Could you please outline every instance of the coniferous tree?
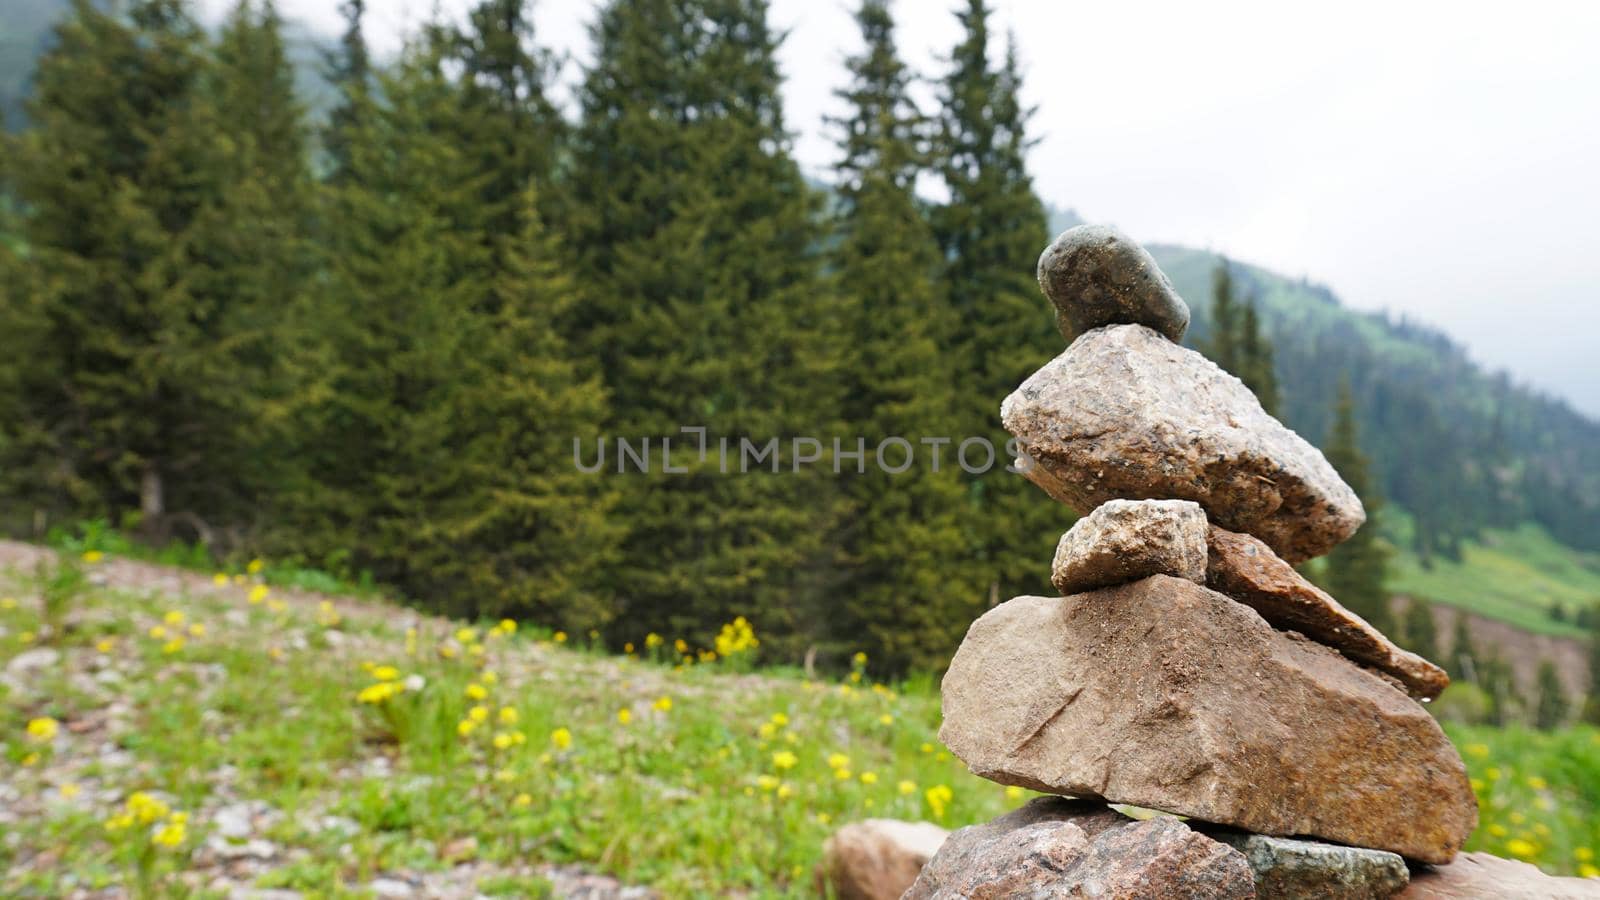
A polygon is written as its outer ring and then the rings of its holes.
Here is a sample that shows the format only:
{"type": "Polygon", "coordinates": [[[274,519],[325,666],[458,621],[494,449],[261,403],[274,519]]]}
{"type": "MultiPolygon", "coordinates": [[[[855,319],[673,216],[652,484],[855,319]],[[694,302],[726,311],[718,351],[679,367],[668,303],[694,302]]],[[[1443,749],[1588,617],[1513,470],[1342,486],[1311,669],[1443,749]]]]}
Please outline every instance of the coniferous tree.
{"type": "MultiPolygon", "coordinates": [[[[947,347],[952,361],[964,374],[961,384],[960,437],[985,437],[1003,449],[1008,439],[999,420],[999,403],[1033,371],[1063,350],[1048,303],[1041,299],[1034,277],[1038,257],[1048,242],[1047,219],[1026,168],[1027,127],[1033,111],[1020,102],[1020,64],[1012,40],[997,62],[990,31],[992,10],[984,0],[968,0],[957,14],[964,32],[939,83],[940,114],[934,148],[940,176],[949,193],[948,202],[932,211],[932,222],[945,260],[945,287],[958,321],[947,347]]],[[[993,601],[1048,588],[1040,560],[1049,558],[1057,537],[1071,522],[1071,513],[1004,468],[1009,456],[1001,448],[996,466],[983,476],[969,479],[971,534],[984,588],[993,601]]]]}
{"type": "Polygon", "coordinates": [[[209,290],[207,231],[225,189],[219,118],[204,89],[209,65],[203,36],[179,0],[141,0],[116,17],[80,0],[57,31],[55,46],[40,59],[28,112],[34,126],[12,146],[8,164],[15,193],[26,210],[22,225],[39,316],[24,366],[19,433],[38,469],[37,507],[71,515],[139,513],[146,533],[159,537],[178,518],[196,521],[205,511],[195,506],[231,477],[211,455],[219,435],[231,431],[232,403],[219,403],[217,386],[206,383],[222,370],[237,373],[231,297],[209,290]]]}
{"type": "Polygon", "coordinates": [[[575,242],[586,298],[566,323],[582,349],[601,364],[612,401],[612,434],[635,441],[651,438],[651,472],[610,475],[622,489],[617,514],[632,529],[623,551],[630,564],[612,570],[612,588],[631,629],[686,634],[742,614],[768,632],[793,634],[809,626],[808,586],[838,505],[817,468],[773,473],[765,461],[740,474],[742,437],[762,448],[774,438],[788,457],[792,437],[833,435],[837,408],[829,309],[819,289],[816,201],[791,157],[782,112],[776,53],[779,37],[769,28],[762,0],[614,0],[602,9],[595,27],[596,58],[580,92],[582,111],[572,156],[575,242]],[[687,472],[664,472],[662,438],[672,440],[671,466],[687,472]],[[705,428],[705,454],[697,436],[679,432],[684,427],[705,428]],[[728,440],[728,472],[722,472],[721,440],[728,440]]]}
{"type": "Polygon", "coordinates": [[[1514,716],[1513,701],[1516,686],[1511,668],[1496,652],[1485,656],[1481,661],[1478,680],[1489,701],[1488,724],[1498,727],[1504,727],[1512,721],[1514,716]]]}
{"type": "Polygon", "coordinates": [[[1564,724],[1570,712],[1570,701],[1555,666],[1549,659],[1541,661],[1537,671],[1536,682],[1537,695],[1534,723],[1539,730],[1554,730],[1564,724]]]}
{"type": "Polygon", "coordinates": [[[1423,598],[1413,596],[1408,603],[1403,626],[1403,632],[1407,649],[1429,661],[1438,659],[1437,632],[1431,604],[1423,598]]]}
{"type": "MultiPolygon", "coordinates": [[[[941,291],[939,249],[914,196],[922,118],[907,93],[911,77],[896,52],[891,15],[885,0],[864,0],[855,15],[866,47],[846,62],[852,80],[838,95],[850,105],[851,115],[833,122],[840,132],[839,188],[841,203],[832,258],[849,356],[842,362],[844,416],[854,434],[949,436],[955,421],[954,379],[939,343],[950,335],[949,311],[941,291]]],[[[899,475],[845,472],[850,508],[837,533],[843,573],[837,595],[850,598],[836,617],[838,639],[857,642],[862,632],[871,635],[883,668],[941,666],[978,608],[981,591],[972,582],[959,513],[965,502],[953,445],[935,472],[930,458],[899,475]]]]}
{"type": "Polygon", "coordinates": [[[345,25],[338,50],[329,55],[327,69],[328,80],[338,93],[338,101],[331,111],[321,140],[329,163],[328,180],[341,183],[348,175],[351,167],[350,139],[353,134],[364,126],[363,114],[371,109],[368,95],[371,77],[370,55],[363,31],[365,0],[346,0],[339,6],[345,25]]]}
{"type": "Polygon", "coordinates": [[[1324,587],[1345,606],[1385,633],[1391,632],[1394,625],[1386,582],[1390,552],[1378,535],[1377,521],[1381,511],[1381,501],[1375,487],[1369,480],[1367,458],[1360,449],[1355,420],[1354,403],[1348,384],[1344,381],[1340,388],[1333,424],[1323,449],[1328,460],[1362,500],[1368,520],[1357,532],[1326,555],[1323,573],[1324,587]]]}
{"type": "Polygon", "coordinates": [[[1234,294],[1233,279],[1229,262],[1222,258],[1212,272],[1212,300],[1210,320],[1210,335],[1206,352],[1210,359],[1225,371],[1236,374],[1240,367],[1241,357],[1239,342],[1241,312],[1234,294]]]}
{"type": "Polygon", "coordinates": [[[1275,369],[1275,355],[1265,334],[1254,301],[1241,301],[1235,297],[1234,281],[1229,262],[1223,258],[1213,271],[1210,334],[1206,353],[1219,367],[1239,378],[1255,395],[1265,411],[1274,416],[1278,415],[1279,392],[1275,369]]]}
{"type": "Polygon", "coordinates": [[[1457,611],[1455,619],[1454,632],[1449,655],[1446,664],[1447,672],[1453,680],[1465,682],[1478,680],[1478,669],[1479,658],[1473,643],[1467,614],[1457,611]]]}

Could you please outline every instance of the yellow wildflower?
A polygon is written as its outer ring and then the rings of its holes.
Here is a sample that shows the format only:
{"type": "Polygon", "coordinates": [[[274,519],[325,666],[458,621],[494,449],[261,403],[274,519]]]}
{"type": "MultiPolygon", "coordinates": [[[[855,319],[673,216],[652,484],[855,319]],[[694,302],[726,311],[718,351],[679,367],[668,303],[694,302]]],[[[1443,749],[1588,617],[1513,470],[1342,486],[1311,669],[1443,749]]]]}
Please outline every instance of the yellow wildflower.
{"type": "Polygon", "coordinates": [[[943,819],[948,805],[953,799],[953,791],[946,785],[941,784],[929,788],[925,791],[924,796],[935,819],[943,819]]]}
{"type": "Polygon", "coordinates": [[[772,753],[772,763],[777,769],[786,770],[794,767],[798,762],[798,757],[791,751],[784,750],[772,753]]]}
{"type": "Polygon", "coordinates": [[[475,722],[480,723],[485,722],[489,716],[489,712],[487,708],[481,705],[476,705],[468,710],[468,718],[475,722]]]}
{"type": "Polygon", "coordinates": [[[784,783],[779,785],[775,795],[780,799],[786,799],[792,796],[794,791],[791,785],[784,783]]]}
{"type": "Polygon", "coordinates": [[[125,802],[126,811],[140,824],[149,824],[168,815],[170,811],[167,805],[160,800],[145,792],[139,791],[130,795],[125,802]]]}
{"type": "Polygon", "coordinates": [[[559,750],[566,750],[571,746],[572,740],[572,736],[569,730],[564,727],[560,727],[551,732],[551,743],[559,750]]]}
{"type": "Polygon", "coordinates": [[[626,726],[631,722],[632,716],[630,709],[626,708],[620,708],[617,713],[617,720],[620,725],[626,726]]]}
{"type": "Polygon", "coordinates": [[[82,560],[86,563],[93,564],[102,560],[104,556],[103,552],[98,550],[87,550],[82,555],[82,560]]]}
{"type": "Polygon", "coordinates": [[[862,651],[858,651],[852,658],[853,664],[857,666],[863,666],[868,662],[868,657],[866,653],[862,651]]]}
{"type": "Polygon", "coordinates": [[[1594,854],[1591,848],[1584,846],[1580,846],[1574,849],[1573,854],[1575,859],[1586,862],[1594,860],[1594,854]]]}
{"type": "Polygon", "coordinates": [[[249,574],[258,574],[264,569],[264,562],[259,558],[255,558],[248,563],[246,569],[249,574]]]}
{"type": "Polygon", "coordinates": [[[838,752],[828,755],[826,762],[828,766],[833,769],[848,768],[850,763],[850,759],[847,755],[838,752]]]}
{"type": "Polygon", "coordinates": [[[168,633],[167,629],[161,625],[151,626],[147,633],[150,638],[157,640],[163,640],[167,637],[168,633]]]}
{"type": "Polygon", "coordinates": [[[787,715],[782,712],[778,712],[773,714],[770,720],[773,725],[780,728],[787,726],[790,721],[787,715]]]}
{"type": "Polygon", "coordinates": [[[634,654],[634,645],[630,642],[625,643],[623,648],[625,653],[630,656],[634,654]]]}
{"type": "Polygon", "coordinates": [[[863,785],[874,785],[878,779],[877,773],[869,771],[861,773],[859,779],[863,785]]]}
{"type": "Polygon", "coordinates": [[[185,640],[181,637],[175,637],[162,646],[163,653],[170,655],[181,651],[185,644],[185,640]]]}
{"type": "Polygon", "coordinates": [[[668,712],[672,709],[673,701],[670,696],[663,695],[656,700],[653,704],[654,709],[661,712],[668,712]]]}
{"type": "Polygon", "coordinates": [[[132,816],[125,813],[119,813],[108,818],[104,824],[105,830],[109,832],[115,832],[123,830],[130,827],[134,824],[132,816]]]}
{"type": "Polygon", "coordinates": [[[508,635],[516,633],[517,627],[517,623],[513,620],[508,618],[502,619],[498,626],[502,632],[508,635]]]}
{"type": "Polygon", "coordinates": [[[489,685],[497,684],[498,680],[497,674],[491,670],[487,670],[481,673],[480,679],[484,684],[489,685]]]}
{"type": "Polygon", "coordinates": [[[19,643],[26,645],[33,643],[36,638],[36,634],[31,631],[23,631],[18,636],[19,643]]]}
{"type": "Polygon", "coordinates": [[[1548,788],[1548,782],[1540,776],[1531,776],[1526,779],[1526,784],[1531,788],[1535,790],[1544,790],[1548,788]]]}
{"type": "Polygon", "coordinates": [[[206,630],[206,626],[202,623],[197,622],[190,625],[188,630],[190,635],[197,638],[205,636],[206,630]]]}
{"type": "Polygon", "coordinates": [[[532,805],[533,799],[529,793],[520,793],[513,799],[513,804],[518,807],[526,807],[532,805]]]}
{"type": "Polygon", "coordinates": [[[1585,862],[1578,865],[1576,870],[1577,876],[1588,879],[1600,878],[1600,867],[1596,867],[1594,864],[1585,862]]]}
{"type": "Polygon", "coordinates": [[[891,714],[887,714],[880,715],[879,720],[880,724],[887,726],[893,724],[894,718],[891,714]]]}
{"type": "Polygon", "coordinates": [[[492,744],[496,749],[503,750],[507,749],[513,745],[514,741],[511,735],[504,732],[500,732],[495,735],[492,740],[492,744]]]}
{"type": "Polygon", "coordinates": [[[776,736],[778,729],[772,722],[763,722],[758,728],[758,736],[763,740],[769,740],[776,736]]]}
{"type": "Polygon", "coordinates": [[[838,767],[834,769],[834,775],[836,780],[845,781],[852,779],[852,774],[851,770],[845,767],[838,767]]]}
{"type": "Polygon", "coordinates": [[[487,689],[480,684],[474,682],[467,685],[465,689],[465,694],[468,698],[476,701],[485,699],[488,694],[487,689]]]}
{"type": "Polygon", "coordinates": [[[173,610],[166,613],[163,618],[164,622],[168,625],[175,626],[182,626],[186,620],[185,616],[181,611],[173,610]]]}
{"type": "Polygon", "coordinates": [[[170,848],[180,845],[186,839],[186,825],[181,822],[170,822],[156,830],[151,839],[153,843],[159,846],[170,848]]]}
{"type": "Polygon", "coordinates": [[[1539,849],[1531,842],[1520,838],[1513,838],[1505,843],[1505,850],[1515,857],[1526,860],[1535,857],[1539,849]]]}
{"type": "Polygon", "coordinates": [[[688,649],[688,645],[684,639],[679,638],[674,641],[674,647],[677,653],[682,654],[686,653],[688,649]]]}
{"type": "Polygon", "coordinates": [[[917,792],[917,786],[915,782],[910,780],[900,780],[897,785],[898,791],[901,795],[909,795],[917,792]]]}
{"type": "Polygon", "coordinates": [[[769,774],[763,774],[757,777],[757,784],[763,791],[771,791],[776,789],[780,783],[780,779],[776,776],[769,774]]]}
{"type": "Polygon", "coordinates": [[[475,629],[468,627],[462,627],[455,632],[455,639],[462,644],[469,644],[474,643],[477,639],[477,633],[475,629]]]}
{"type": "Polygon", "coordinates": [[[74,782],[65,782],[60,785],[58,789],[61,796],[65,799],[71,799],[77,796],[81,791],[81,786],[74,782]]]}
{"type": "Polygon", "coordinates": [[[1023,788],[1012,786],[1007,786],[1004,793],[1006,798],[1013,801],[1021,799],[1024,794],[1023,788]]]}
{"type": "Polygon", "coordinates": [[[26,727],[26,732],[30,740],[39,743],[49,742],[55,738],[59,731],[59,722],[51,717],[38,717],[30,720],[26,727]]]}
{"type": "Polygon", "coordinates": [[[219,587],[223,587],[227,586],[229,579],[226,573],[219,572],[214,574],[213,579],[213,584],[219,587]]]}
{"type": "Polygon", "coordinates": [[[519,718],[518,712],[515,708],[508,706],[502,706],[499,710],[497,716],[498,721],[502,724],[509,725],[516,724],[519,718]]]}
{"type": "Polygon", "coordinates": [[[458,722],[457,729],[458,735],[462,737],[468,737],[478,724],[470,719],[464,719],[458,722]]]}
{"type": "Polygon", "coordinates": [[[565,643],[567,640],[567,634],[563,631],[556,631],[553,636],[553,640],[557,643],[565,643]]]}
{"type": "Polygon", "coordinates": [[[265,585],[258,584],[253,587],[248,595],[248,602],[253,605],[258,605],[267,599],[270,593],[269,588],[265,585]]]}
{"type": "Polygon", "coordinates": [[[391,665],[380,665],[373,668],[371,672],[372,676],[379,681],[394,681],[400,679],[400,673],[398,669],[391,665]]]}
{"type": "Polygon", "coordinates": [[[107,654],[111,652],[115,645],[115,638],[108,637],[99,640],[95,646],[98,653],[107,654]]]}
{"type": "Polygon", "coordinates": [[[1465,749],[1468,755],[1481,759],[1489,757],[1490,749],[1486,744],[1480,743],[1466,745],[1465,749]]]}
{"type": "Polygon", "coordinates": [[[646,635],[645,644],[646,648],[652,649],[661,645],[665,640],[658,634],[652,632],[646,635]]]}

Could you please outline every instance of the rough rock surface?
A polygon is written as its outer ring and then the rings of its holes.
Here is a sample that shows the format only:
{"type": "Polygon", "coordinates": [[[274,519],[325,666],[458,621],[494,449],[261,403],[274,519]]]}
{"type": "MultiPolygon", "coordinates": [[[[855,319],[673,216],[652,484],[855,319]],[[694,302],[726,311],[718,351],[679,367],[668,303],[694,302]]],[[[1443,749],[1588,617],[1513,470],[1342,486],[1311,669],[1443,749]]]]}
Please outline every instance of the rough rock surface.
{"type": "Polygon", "coordinates": [[[1393,676],[1414,696],[1431,699],[1448,687],[1449,677],[1442,668],[1394,644],[1373,626],[1338,603],[1335,599],[1311,583],[1257,538],[1211,526],[1208,535],[1209,558],[1205,585],[1251,607],[1275,627],[1297,631],[1354,659],[1393,676]]]}
{"type": "Polygon", "coordinates": [[[1413,873],[1410,885],[1397,896],[1401,900],[1553,900],[1600,900],[1600,880],[1550,876],[1528,863],[1500,858],[1486,853],[1474,852],[1461,854],[1451,864],[1423,869],[1413,873]]]}
{"type": "Polygon", "coordinates": [[[1257,900],[1385,900],[1403,889],[1409,881],[1409,872],[1402,858],[1394,853],[1303,840],[1221,831],[1207,835],[1244,853],[1254,874],[1257,900]]]}
{"type": "Polygon", "coordinates": [[[1060,234],[1041,255],[1036,272],[1040,286],[1055,308],[1058,328],[1069,342],[1088,330],[1111,324],[1139,324],[1152,328],[1174,342],[1182,341],[1190,320],[1190,310],[1148,252],[1115,228],[1101,225],[1079,225],[1060,234]]]}
{"type": "Polygon", "coordinates": [[[1157,809],[1270,835],[1308,835],[1438,863],[1449,861],[1477,823],[1477,807],[1461,759],[1430,715],[1391,683],[1303,636],[1274,630],[1250,608],[1189,581],[1158,575],[1130,584],[1062,598],[1019,597],[990,610],[971,626],[943,681],[943,742],[978,775],[1000,783],[1157,809]]]}
{"type": "Polygon", "coordinates": [[[1255,897],[1251,872],[1242,854],[1196,832],[1176,819],[1165,817],[1143,821],[1131,820],[1099,804],[1056,798],[1040,798],[988,823],[955,831],[904,896],[908,900],[1000,900],[1004,898],[1091,897],[1106,900],[1144,900],[1157,897],[1182,897],[1196,900],[1255,897]]]}
{"type": "Polygon", "coordinates": [[[1110,500],[1076,522],[1062,537],[1055,552],[1051,581],[1065,595],[1134,581],[1155,574],[1165,574],[1204,584],[1208,559],[1207,535],[1208,524],[1203,510],[1195,502],[1179,500],[1110,500]]]}
{"type": "Polygon", "coordinates": [[[1083,512],[1111,499],[1188,499],[1203,505],[1211,521],[1227,529],[1256,535],[1292,564],[1323,554],[1352,534],[1366,518],[1359,499],[1318,450],[1265,412],[1249,389],[1199,354],[1170,342],[1143,325],[1118,325],[1093,330],[1079,337],[1066,351],[1028,378],[1002,405],[1002,420],[1024,451],[1023,473],[1051,496],[1083,512]]]}
{"type": "Polygon", "coordinates": [[[927,822],[911,822],[889,819],[870,819],[844,825],[827,839],[823,848],[823,861],[818,872],[818,894],[845,900],[898,900],[916,879],[923,866],[934,856],[949,835],[949,831],[927,822]]]}

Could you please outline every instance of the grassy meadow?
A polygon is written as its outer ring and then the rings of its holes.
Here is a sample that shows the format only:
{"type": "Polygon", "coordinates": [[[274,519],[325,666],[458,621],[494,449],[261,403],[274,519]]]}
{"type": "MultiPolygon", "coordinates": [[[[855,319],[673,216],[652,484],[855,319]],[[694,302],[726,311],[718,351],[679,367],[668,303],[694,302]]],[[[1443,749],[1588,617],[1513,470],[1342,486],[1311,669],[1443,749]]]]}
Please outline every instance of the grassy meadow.
{"type": "MultiPolygon", "coordinates": [[[[640,635],[632,645],[608,648],[527,622],[451,623],[363,597],[320,595],[282,584],[299,580],[268,565],[208,574],[131,561],[93,549],[56,557],[37,548],[7,544],[0,558],[0,822],[0,893],[9,896],[222,896],[242,887],[288,889],[314,896],[369,897],[400,883],[446,896],[541,896],[575,872],[604,874],[673,898],[725,893],[762,897],[811,895],[822,840],[842,822],[870,816],[929,819],[951,828],[987,819],[1022,802],[1023,792],[976,779],[937,743],[938,699],[934,680],[875,685],[858,666],[842,678],[808,678],[802,671],[757,669],[760,620],[730,622],[719,635],[640,635]]],[[[1532,861],[1551,872],[1593,875],[1600,842],[1600,731],[1585,727],[1555,733],[1451,727],[1480,797],[1484,821],[1469,847],[1532,861]]]]}

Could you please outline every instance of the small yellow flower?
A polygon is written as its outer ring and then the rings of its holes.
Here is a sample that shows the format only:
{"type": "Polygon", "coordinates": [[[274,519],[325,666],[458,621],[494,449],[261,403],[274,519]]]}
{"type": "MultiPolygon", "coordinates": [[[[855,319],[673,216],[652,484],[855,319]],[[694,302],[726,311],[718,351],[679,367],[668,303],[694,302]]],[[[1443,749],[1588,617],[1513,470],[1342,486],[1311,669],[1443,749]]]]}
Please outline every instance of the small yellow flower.
{"type": "Polygon", "coordinates": [[[107,637],[98,641],[95,646],[97,652],[104,654],[110,653],[115,648],[115,638],[107,637]]]}
{"type": "Polygon", "coordinates": [[[58,789],[61,796],[65,799],[72,799],[79,795],[81,788],[76,782],[65,782],[60,785],[58,789]]]}
{"type": "Polygon", "coordinates": [[[140,824],[149,824],[167,816],[170,811],[167,805],[160,800],[145,792],[139,791],[130,795],[125,802],[126,811],[140,824]]]}
{"type": "Polygon", "coordinates": [[[59,721],[49,717],[41,717],[32,719],[27,723],[26,732],[29,739],[37,743],[44,743],[53,740],[59,732],[59,721]]]}
{"type": "Polygon", "coordinates": [[[898,792],[902,795],[909,795],[917,792],[917,786],[915,782],[910,780],[900,780],[897,786],[898,792]]]}
{"type": "Polygon", "coordinates": [[[246,570],[250,575],[258,574],[265,568],[262,559],[256,558],[250,561],[247,565],[246,570]]]}
{"type": "Polygon", "coordinates": [[[833,769],[848,768],[850,763],[850,759],[847,755],[835,752],[829,755],[826,761],[828,766],[833,769]]]}
{"type": "Polygon", "coordinates": [[[515,708],[508,706],[502,706],[499,710],[497,716],[499,723],[506,725],[512,725],[517,723],[519,718],[519,713],[515,708]]]}
{"type": "Polygon", "coordinates": [[[258,584],[251,589],[248,595],[248,602],[253,605],[258,605],[267,599],[270,593],[269,588],[265,585],[258,584]]]}
{"type": "Polygon", "coordinates": [[[190,636],[198,638],[204,636],[206,632],[206,626],[202,623],[194,623],[190,625],[188,629],[190,636]]]}
{"type": "Polygon", "coordinates": [[[1526,784],[1531,788],[1535,790],[1544,790],[1548,788],[1548,782],[1540,776],[1531,776],[1526,779],[1526,784]]]}
{"type": "Polygon", "coordinates": [[[527,807],[531,805],[534,799],[527,793],[519,793],[514,799],[513,804],[517,807],[527,807]]]}
{"type": "Polygon", "coordinates": [[[567,634],[563,631],[556,631],[553,636],[553,640],[557,643],[565,643],[567,640],[567,634]]]}
{"type": "Polygon", "coordinates": [[[1594,864],[1585,862],[1578,865],[1576,870],[1577,876],[1588,879],[1600,878],[1600,867],[1596,867],[1594,864]]]}
{"type": "Polygon", "coordinates": [[[946,785],[941,784],[929,788],[924,792],[924,796],[932,813],[936,819],[942,819],[949,803],[953,800],[953,791],[946,785]]]}
{"type": "Polygon", "coordinates": [[[398,669],[391,665],[381,665],[373,668],[371,673],[374,678],[380,681],[394,681],[400,679],[400,673],[398,669]]]}
{"type": "Polygon", "coordinates": [[[617,720],[620,725],[626,726],[631,722],[632,716],[630,709],[626,708],[620,708],[617,713],[617,720]]]}
{"type": "Polygon", "coordinates": [[[1594,860],[1594,854],[1592,849],[1586,846],[1580,846],[1574,849],[1573,854],[1574,858],[1580,861],[1587,862],[1594,860]]]}
{"type": "Polygon", "coordinates": [[[179,653],[185,645],[185,640],[181,637],[175,637],[163,645],[162,652],[169,655],[179,653]]]}
{"type": "Polygon", "coordinates": [[[628,642],[624,644],[624,653],[631,656],[635,652],[633,643],[628,642]]]}
{"type": "Polygon", "coordinates": [[[104,824],[104,827],[107,832],[117,832],[129,828],[134,824],[132,816],[125,813],[119,813],[108,818],[104,824]]]}
{"type": "Polygon", "coordinates": [[[102,560],[104,556],[103,552],[98,550],[87,550],[82,555],[82,560],[86,563],[93,564],[102,560]]]}
{"type": "Polygon", "coordinates": [[[1484,771],[1490,781],[1497,781],[1501,779],[1503,774],[1500,768],[1496,767],[1491,767],[1484,771]]]}
{"type": "Polygon", "coordinates": [[[475,629],[467,627],[462,627],[455,632],[455,639],[462,644],[469,644],[474,643],[477,639],[477,633],[475,629]]]}
{"type": "Polygon", "coordinates": [[[763,774],[757,777],[757,784],[763,791],[771,791],[776,789],[780,783],[780,779],[776,776],[768,774],[763,774]]]}
{"type": "Polygon", "coordinates": [[[572,740],[572,736],[569,730],[564,727],[560,727],[551,732],[551,743],[559,750],[566,750],[571,746],[572,740]]]}
{"type": "Polygon", "coordinates": [[[869,771],[860,774],[859,779],[862,784],[867,785],[874,785],[878,779],[877,773],[869,771]]]}
{"type": "Polygon", "coordinates": [[[688,649],[688,645],[684,639],[680,638],[674,641],[674,648],[678,654],[682,654],[686,653],[688,649]]]}
{"type": "Polygon", "coordinates": [[[36,638],[35,632],[29,631],[24,631],[18,634],[18,642],[25,645],[33,643],[36,638]]]}
{"type": "Polygon", "coordinates": [[[831,823],[831,816],[826,813],[816,813],[816,821],[820,824],[825,826],[831,823]]]}
{"type": "Polygon", "coordinates": [[[186,825],[180,822],[171,822],[156,830],[151,839],[156,845],[169,848],[175,847],[183,843],[186,837],[186,825]]]}
{"type": "Polygon", "coordinates": [[[775,795],[780,799],[786,799],[792,796],[794,791],[791,785],[784,783],[779,785],[775,795]]]}
{"type": "Polygon", "coordinates": [[[880,724],[887,726],[893,724],[894,718],[891,714],[887,714],[880,715],[879,720],[880,724]]]}
{"type": "Polygon", "coordinates": [[[0,610],[11,610],[16,609],[18,605],[18,601],[13,597],[6,597],[0,598],[0,610]]]}
{"type": "Polygon", "coordinates": [[[30,767],[38,763],[41,755],[37,752],[30,752],[23,757],[20,764],[24,767],[30,767]]]}
{"type": "Polygon", "coordinates": [[[497,674],[491,670],[487,670],[481,673],[480,679],[484,684],[489,685],[497,684],[498,680],[497,674]]]}
{"type": "Polygon", "coordinates": [[[509,635],[515,633],[517,629],[517,623],[513,620],[508,618],[500,621],[499,627],[502,632],[509,635]]]}
{"type": "Polygon", "coordinates": [[[1007,786],[1004,793],[1006,798],[1013,801],[1021,799],[1025,793],[1021,787],[1014,786],[1007,786]]]}
{"type": "Polygon", "coordinates": [[[786,770],[794,767],[798,762],[798,757],[791,751],[783,750],[785,751],[778,751],[772,754],[772,762],[775,768],[782,770],[786,770]]]}
{"type": "Polygon", "coordinates": [[[1486,744],[1480,743],[1468,744],[1465,749],[1468,755],[1481,759],[1489,757],[1490,749],[1486,744]]]}
{"type": "Polygon", "coordinates": [[[857,666],[863,666],[868,662],[868,657],[866,653],[859,650],[852,658],[853,664],[857,666]]]}
{"type": "Polygon", "coordinates": [[[174,626],[182,626],[186,620],[185,616],[181,611],[173,610],[168,612],[164,615],[163,620],[167,625],[174,626]]]}
{"type": "Polygon", "coordinates": [[[1475,778],[1469,779],[1469,783],[1474,793],[1481,794],[1485,789],[1486,785],[1481,779],[1475,778]]]}
{"type": "Polygon", "coordinates": [[[669,712],[673,706],[673,701],[671,697],[663,695],[656,700],[653,704],[654,709],[661,712],[669,712]]]}
{"type": "Polygon", "coordinates": [[[646,635],[645,644],[646,648],[652,649],[662,645],[664,641],[662,637],[658,634],[652,632],[646,635]]]}
{"type": "Polygon", "coordinates": [[[778,730],[777,726],[770,722],[763,722],[758,728],[758,737],[764,740],[769,740],[776,736],[778,730]]]}
{"type": "Polygon", "coordinates": [[[850,769],[843,767],[834,768],[834,776],[836,780],[843,781],[849,780],[853,777],[850,769]]]}
{"type": "Polygon", "coordinates": [[[489,718],[489,712],[487,708],[481,705],[476,705],[468,710],[468,718],[477,723],[483,723],[489,718]]]}
{"type": "Polygon", "coordinates": [[[500,750],[504,750],[509,748],[513,745],[514,741],[511,735],[504,732],[496,734],[492,739],[492,743],[495,748],[500,750]]]}
{"type": "Polygon", "coordinates": [[[786,727],[790,721],[788,716],[781,712],[772,714],[770,721],[773,725],[780,728],[786,727]]]}
{"type": "Polygon", "coordinates": [[[923,742],[920,746],[920,751],[925,754],[930,754],[934,752],[934,744],[927,742],[923,742]]]}
{"type": "Polygon", "coordinates": [[[1486,829],[1491,836],[1498,837],[1504,837],[1508,834],[1508,830],[1502,825],[1498,823],[1492,823],[1486,829]]]}
{"type": "Polygon", "coordinates": [[[220,587],[226,587],[229,581],[227,574],[220,572],[214,574],[213,579],[213,585],[220,587]]]}
{"type": "Polygon", "coordinates": [[[1513,838],[1505,843],[1505,848],[1512,856],[1526,860],[1535,857],[1539,850],[1532,842],[1519,838],[1513,838]]]}
{"type": "Polygon", "coordinates": [[[470,699],[477,701],[485,699],[488,695],[487,689],[480,684],[474,682],[467,685],[465,689],[465,695],[470,699]]]}
{"type": "Polygon", "coordinates": [[[462,737],[468,737],[478,724],[470,719],[462,719],[457,726],[458,735],[462,737]]]}
{"type": "Polygon", "coordinates": [[[157,625],[151,627],[147,633],[151,639],[160,640],[164,640],[168,635],[168,630],[163,626],[157,625]]]}
{"type": "Polygon", "coordinates": [[[857,671],[854,671],[850,673],[849,679],[852,684],[858,684],[861,682],[862,678],[861,672],[857,671]]]}

